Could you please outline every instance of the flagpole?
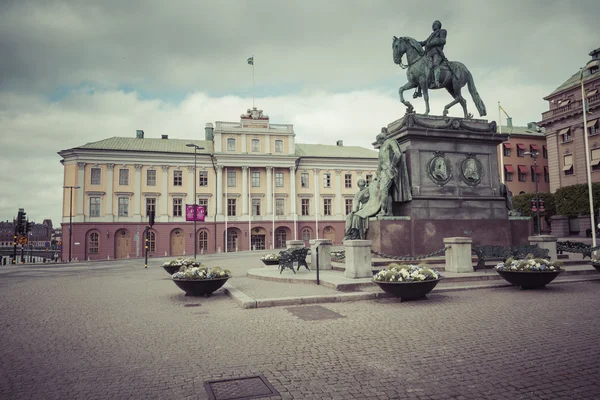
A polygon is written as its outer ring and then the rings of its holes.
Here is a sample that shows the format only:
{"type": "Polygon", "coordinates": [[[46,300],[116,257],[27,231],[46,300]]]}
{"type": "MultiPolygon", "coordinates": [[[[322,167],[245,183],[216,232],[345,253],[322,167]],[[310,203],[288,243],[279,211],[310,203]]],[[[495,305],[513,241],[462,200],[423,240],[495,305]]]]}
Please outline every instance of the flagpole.
{"type": "Polygon", "coordinates": [[[319,239],[318,217],[319,200],[317,197],[317,185],[319,182],[319,178],[317,172],[315,172],[314,180],[315,184],[315,200],[314,204],[315,216],[316,239],[319,239]]]}
{"type": "Polygon", "coordinates": [[[227,233],[228,225],[228,170],[226,166],[225,171],[226,178],[225,201],[226,205],[225,216],[225,251],[227,254],[228,250],[228,231],[227,233]]]}
{"type": "MultiPolygon", "coordinates": [[[[500,170],[501,184],[505,184],[504,160],[504,146],[502,142],[500,145],[501,149],[500,150],[500,170]]],[[[499,119],[498,117],[499,125],[499,134],[502,134],[501,113],[501,109],[500,102],[498,102],[498,113],[499,119]]]]}
{"type": "Polygon", "coordinates": [[[253,109],[255,106],[255,70],[254,57],[252,54],[252,58],[253,62],[252,64],[253,70],[253,109]]]}
{"type": "MultiPolygon", "coordinates": [[[[587,177],[587,181],[588,191],[591,226],[592,240],[592,247],[596,247],[596,232],[592,185],[592,181],[590,165],[590,156],[588,136],[587,111],[588,113],[587,104],[587,98],[584,87],[583,71],[587,65],[580,69],[580,79],[582,102],[583,125],[584,129],[583,135],[584,137],[585,153],[587,177]]],[[[588,64],[592,61],[591,59],[588,64]]]]}
{"type": "Polygon", "coordinates": [[[272,180],[273,178],[272,205],[272,249],[275,249],[275,184],[276,180],[275,179],[276,173],[276,169],[273,170],[273,175],[272,180]]]}

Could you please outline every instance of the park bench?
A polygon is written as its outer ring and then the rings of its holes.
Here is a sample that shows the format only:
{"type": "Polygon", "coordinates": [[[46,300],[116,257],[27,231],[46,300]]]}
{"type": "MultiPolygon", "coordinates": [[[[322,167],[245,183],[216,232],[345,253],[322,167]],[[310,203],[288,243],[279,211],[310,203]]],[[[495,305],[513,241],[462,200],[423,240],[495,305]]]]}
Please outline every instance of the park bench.
{"type": "Polygon", "coordinates": [[[507,247],[496,245],[485,245],[483,246],[473,247],[473,251],[478,256],[478,263],[474,269],[476,270],[481,268],[485,269],[485,263],[487,260],[498,259],[505,261],[510,257],[519,258],[525,258],[528,254],[532,254],[536,258],[549,258],[549,250],[541,248],[537,245],[520,245],[507,247]]]}
{"type": "Polygon", "coordinates": [[[305,247],[297,249],[289,249],[280,251],[279,265],[280,273],[281,274],[285,268],[289,268],[295,273],[294,269],[294,265],[296,262],[299,270],[301,265],[310,270],[307,264],[306,259],[309,249],[305,247]]]}
{"type": "Polygon", "coordinates": [[[566,252],[578,253],[582,254],[584,259],[587,257],[592,258],[592,246],[580,242],[574,241],[565,241],[563,242],[557,242],[557,248],[558,254],[563,254],[563,251],[566,252]]]}

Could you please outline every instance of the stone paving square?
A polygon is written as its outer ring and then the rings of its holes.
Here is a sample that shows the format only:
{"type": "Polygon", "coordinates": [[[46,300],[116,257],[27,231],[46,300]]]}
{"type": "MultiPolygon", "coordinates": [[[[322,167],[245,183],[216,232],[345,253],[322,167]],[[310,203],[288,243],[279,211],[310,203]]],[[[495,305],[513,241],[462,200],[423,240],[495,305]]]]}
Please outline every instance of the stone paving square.
{"type": "MultiPolygon", "coordinates": [[[[147,270],[139,260],[33,267],[9,266],[0,268],[0,399],[209,399],[205,382],[263,375],[279,394],[265,398],[288,399],[600,399],[600,347],[597,340],[600,329],[600,280],[552,284],[543,290],[520,290],[514,287],[439,292],[433,291],[425,301],[400,302],[394,298],[325,304],[318,306],[344,317],[304,321],[286,310],[292,306],[243,309],[221,290],[207,298],[187,297],[170,281],[159,260],[152,260],[147,270]]],[[[244,276],[243,268],[256,268],[258,264],[241,256],[204,257],[213,265],[236,265],[231,283],[244,276]]]]}

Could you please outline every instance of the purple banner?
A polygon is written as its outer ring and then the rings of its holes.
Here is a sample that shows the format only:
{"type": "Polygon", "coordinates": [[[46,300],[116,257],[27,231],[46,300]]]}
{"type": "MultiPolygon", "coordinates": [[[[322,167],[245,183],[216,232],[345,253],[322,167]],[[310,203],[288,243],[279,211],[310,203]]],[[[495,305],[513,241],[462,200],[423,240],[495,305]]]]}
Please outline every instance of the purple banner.
{"type": "MultiPolygon", "coordinates": [[[[196,205],[196,221],[199,221],[204,222],[205,220],[205,208],[204,206],[196,205]]],[[[186,204],[186,221],[194,221],[194,205],[192,205],[186,204]]]]}

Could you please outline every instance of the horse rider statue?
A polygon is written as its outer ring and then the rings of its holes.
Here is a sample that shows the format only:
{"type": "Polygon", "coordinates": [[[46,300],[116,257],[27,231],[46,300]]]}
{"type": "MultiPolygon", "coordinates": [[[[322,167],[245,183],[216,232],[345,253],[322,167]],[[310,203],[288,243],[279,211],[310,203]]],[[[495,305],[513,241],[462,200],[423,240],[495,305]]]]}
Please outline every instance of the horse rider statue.
{"type": "MultiPolygon", "coordinates": [[[[433,70],[435,85],[436,89],[441,87],[439,80],[441,62],[446,60],[443,50],[446,43],[447,31],[443,29],[440,20],[435,20],[432,25],[432,29],[433,31],[428,38],[424,41],[419,42],[422,47],[423,45],[426,55],[431,59],[431,70],[433,70]]],[[[422,95],[420,86],[412,97],[416,98],[422,95]]]]}

